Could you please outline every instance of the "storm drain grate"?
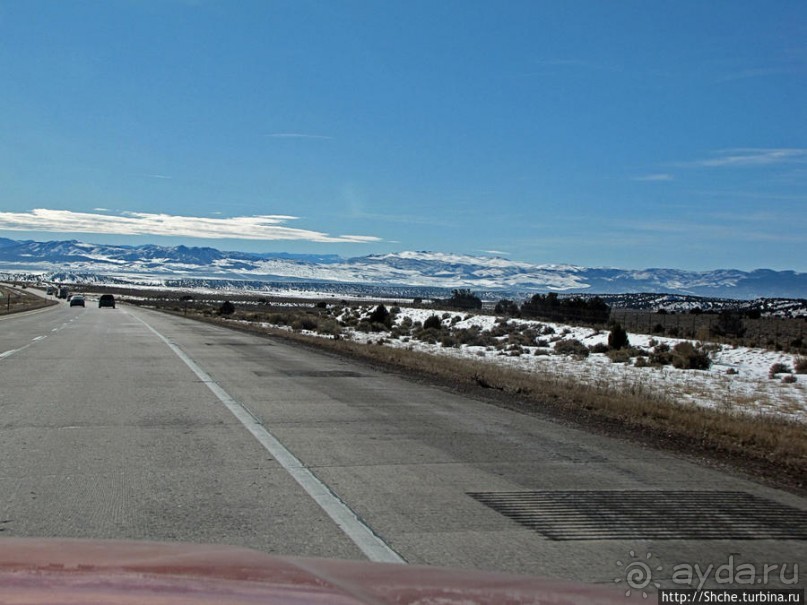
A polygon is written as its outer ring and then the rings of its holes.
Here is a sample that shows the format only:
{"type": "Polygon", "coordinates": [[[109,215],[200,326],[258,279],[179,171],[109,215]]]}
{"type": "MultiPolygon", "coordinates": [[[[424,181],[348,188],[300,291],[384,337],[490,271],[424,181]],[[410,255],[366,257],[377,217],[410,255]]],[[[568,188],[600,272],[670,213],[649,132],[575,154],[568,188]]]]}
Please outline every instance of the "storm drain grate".
{"type": "Polygon", "coordinates": [[[291,377],[329,378],[360,377],[364,376],[359,373],[351,371],[333,370],[313,370],[309,371],[303,370],[298,370],[281,371],[255,371],[255,374],[260,377],[282,376],[291,377]]]}
{"type": "Polygon", "coordinates": [[[786,539],[807,540],[807,512],[743,492],[727,491],[556,491],[468,493],[471,497],[524,526],[536,531],[551,540],[635,539],[639,540],[660,539],[690,540],[719,539],[751,540],[762,539],[786,539]]]}

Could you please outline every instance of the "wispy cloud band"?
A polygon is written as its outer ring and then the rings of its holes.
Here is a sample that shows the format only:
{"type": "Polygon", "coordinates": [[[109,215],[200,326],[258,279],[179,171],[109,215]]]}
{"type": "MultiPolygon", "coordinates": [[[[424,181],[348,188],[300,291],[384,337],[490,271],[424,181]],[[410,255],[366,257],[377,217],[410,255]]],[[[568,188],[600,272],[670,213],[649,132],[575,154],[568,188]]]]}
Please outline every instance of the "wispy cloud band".
{"type": "Polygon", "coordinates": [[[333,137],[324,135],[310,134],[300,133],[286,132],[284,133],[273,133],[266,135],[270,138],[291,139],[309,139],[332,140],[333,137]]]}
{"type": "Polygon", "coordinates": [[[288,227],[284,224],[299,217],[283,215],[268,215],[222,218],[196,217],[130,212],[119,215],[113,215],[75,212],[67,210],[35,209],[29,212],[0,212],[0,230],[129,235],[152,235],[209,239],[276,240],[300,240],[325,243],[364,243],[382,241],[377,236],[345,235],[334,236],[316,231],[288,227]]]}
{"type": "Polygon", "coordinates": [[[707,167],[734,167],[757,166],[790,163],[807,163],[807,149],[801,148],[737,148],[717,151],[713,153],[713,157],[695,162],[691,165],[707,167]]]}
{"type": "Polygon", "coordinates": [[[651,174],[634,177],[632,180],[636,181],[645,182],[658,182],[671,181],[675,179],[671,174],[665,173],[657,173],[655,174],[651,174]]]}

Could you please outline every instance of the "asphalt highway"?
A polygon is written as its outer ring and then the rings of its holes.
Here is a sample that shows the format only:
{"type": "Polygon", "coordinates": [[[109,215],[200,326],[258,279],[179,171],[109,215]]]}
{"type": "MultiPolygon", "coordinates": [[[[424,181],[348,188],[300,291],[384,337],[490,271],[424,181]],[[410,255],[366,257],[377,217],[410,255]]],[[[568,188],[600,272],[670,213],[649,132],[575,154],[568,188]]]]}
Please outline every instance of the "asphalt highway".
{"type": "Polygon", "coordinates": [[[655,583],[668,585],[686,573],[747,565],[744,571],[769,569],[764,585],[790,586],[795,564],[807,576],[807,500],[685,459],[502,408],[438,387],[377,371],[361,364],[270,339],[123,305],[103,310],[91,299],[86,308],[61,305],[0,320],[0,536],[38,536],[142,539],[242,545],[277,554],[362,559],[493,570],[627,586],[627,567],[642,562],[653,581],[633,590],[652,590],[655,583]]]}

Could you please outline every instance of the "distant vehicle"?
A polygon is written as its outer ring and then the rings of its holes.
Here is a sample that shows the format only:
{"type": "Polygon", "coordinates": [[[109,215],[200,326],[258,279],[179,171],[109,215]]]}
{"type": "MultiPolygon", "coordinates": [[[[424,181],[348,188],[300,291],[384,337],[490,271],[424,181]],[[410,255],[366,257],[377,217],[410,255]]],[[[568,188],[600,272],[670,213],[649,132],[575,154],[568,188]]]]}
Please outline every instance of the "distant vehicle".
{"type": "Polygon", "coordinates": [[[58,293],[58,298],[63,299],[67,299],[69,294],[69,290],[67,287],[63,286],[59,288],[58,293]]]}
{"type": "Polygon", "coordinates": [[[56,289],[54,287],[50,286],[47,289],[46,294],[49,295],[53,295],[56,293],[56,289]]]}
{"type": "Polygon", "coordinates": [[[70,300],[70,307],[76,306],[80,306],[85,307],[85,299],[83,296],[79,295],[74,295],[70,300]]]}
{"type": "Polygon", "coordinates": [[[99,308],[108,307],[115,308],[115,297],[111,294],[105,294],[100,297],[98,304],[99,308]]]}

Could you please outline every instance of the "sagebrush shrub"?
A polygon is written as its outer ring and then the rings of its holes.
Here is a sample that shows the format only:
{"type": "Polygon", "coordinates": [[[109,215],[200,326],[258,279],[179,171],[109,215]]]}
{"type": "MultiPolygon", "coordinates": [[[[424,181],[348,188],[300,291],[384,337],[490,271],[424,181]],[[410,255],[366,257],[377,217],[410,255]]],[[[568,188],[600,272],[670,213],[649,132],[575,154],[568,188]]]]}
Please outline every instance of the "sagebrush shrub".
{"type": "Polygon", "coordinates": [[[677,368],[682,369],[686,369],[707,370],[711,365],[711,360],[707,352],[695,347],[691,342],[686,341],[676,344],[672,351],[672,365],[677,368]]]}
{"type": "Polygon", "coordinates": [[[442,322],[440,318],[435,315],[430,315],[423,323],[423,328],[427,330],[430,329],[434,329],[439,330],[442,326],[442,322]]]}
{"type": "Polygon", "coordinates": [[[629,363],[631,360],[630,352],[625,349],[612,349],[607,352],[607,357],[614,363],[629,363]]]}
{"type": "Polygon", "coordinates": [[[226,301],[219,307],[218,314],[222,316],[228,316],[234,314],[236,309],[234,304],[230,301],[226,301]]]}
{"type": "Polygon", "coordinates": [[[568,339],[555,342],[554,350],[556,354],[565,355],[571,355],[583,357],[588,357],[590,352],[587,346],[585,345],[577,339],[568,339]]]}

